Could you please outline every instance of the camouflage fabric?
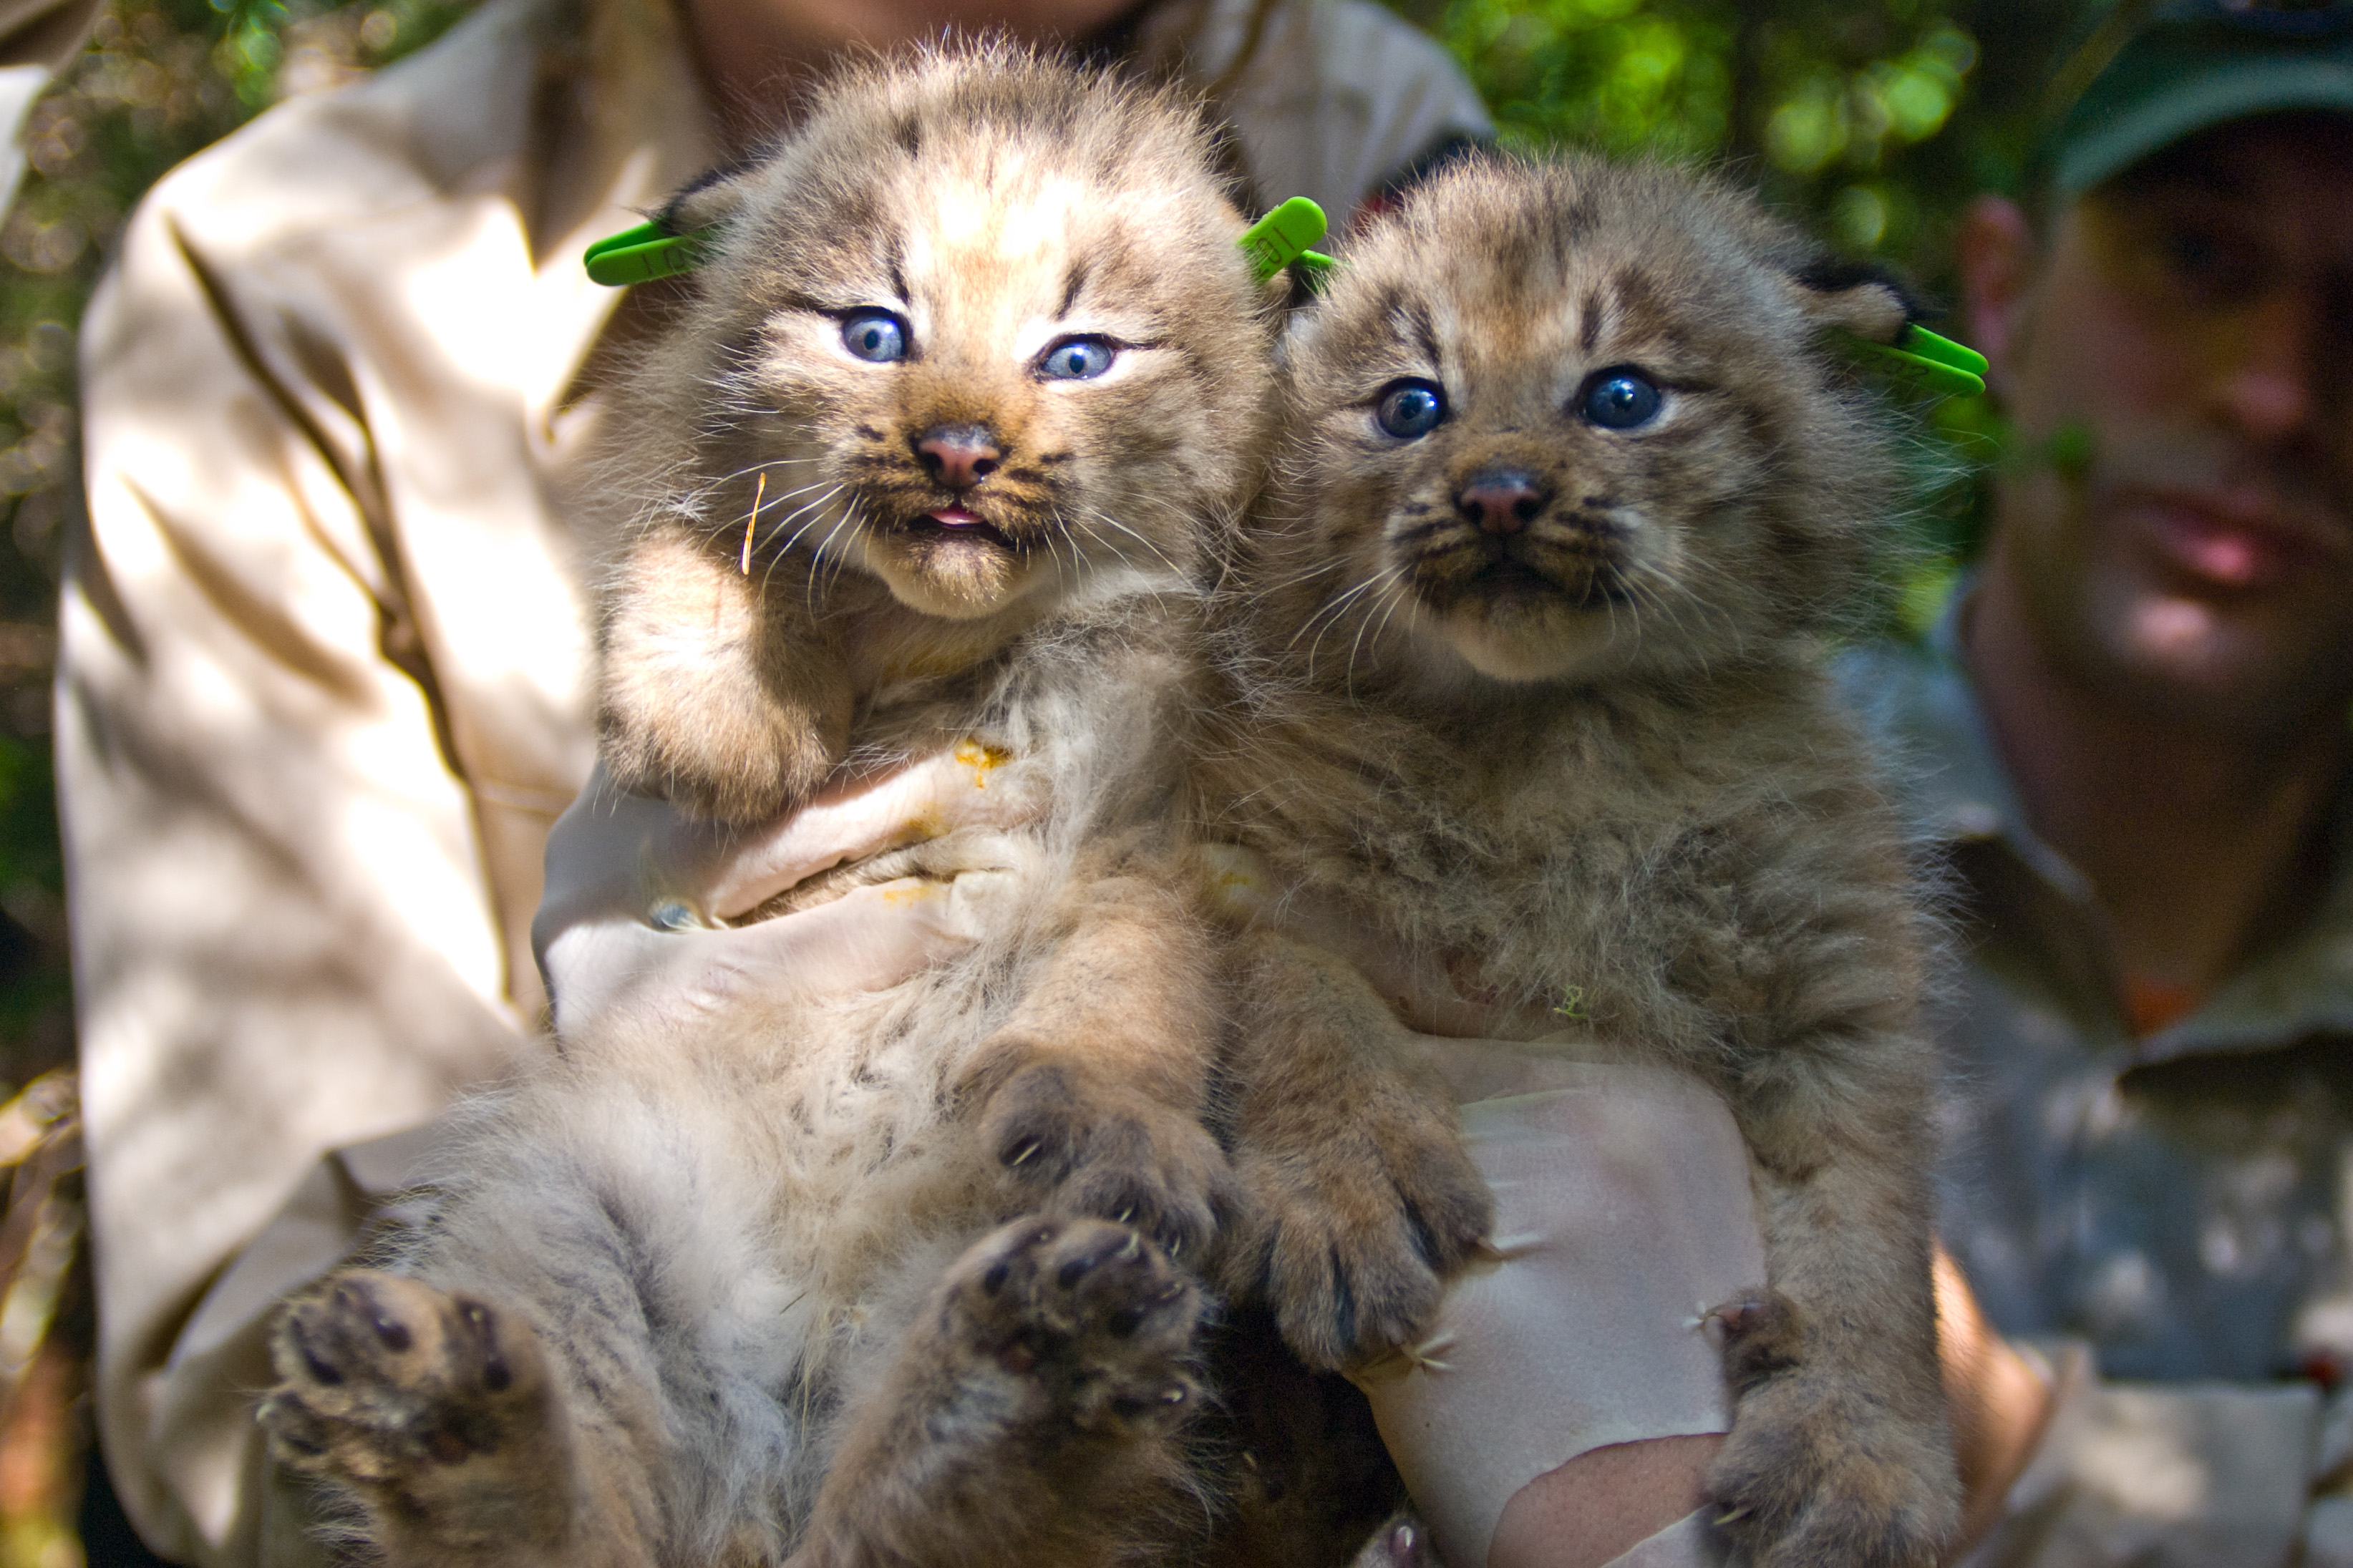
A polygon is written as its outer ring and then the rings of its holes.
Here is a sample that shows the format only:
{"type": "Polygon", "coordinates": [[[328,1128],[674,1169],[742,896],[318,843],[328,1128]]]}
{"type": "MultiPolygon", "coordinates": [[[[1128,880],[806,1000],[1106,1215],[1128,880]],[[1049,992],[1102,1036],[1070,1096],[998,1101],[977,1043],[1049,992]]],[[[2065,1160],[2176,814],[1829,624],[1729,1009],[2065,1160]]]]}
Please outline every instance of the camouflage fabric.
{"type": "MultiPolygon", "coordinates": [[[[2062,1408],[2012,1500],[2010,1517],[1974,1563],[2235,1564],[2295,1561],[2308,1497],[2326,1489],[2345,1445],[2323,1394],[2353,1364],[2353,856],[2341,850],[2326,895],[2188,1015],[2143,1038],[2127,1019],[2104,917],[2082,875],[2034,835],[2012,794],[1966,673],[1954,657],[1964,589],[1925,648],[1872,647],[1850,655],[1841,669],[1850,695],[1885,738],[1919,832],[1944,871],[1953,916],[1956,963],[1938,1027],[1948,1055],[1941,1107],[1940,1227],[1989,1316],[2003,1333],[2052,1339],[2062,1408]]],[[[2353,1532],[2319,1515],[2307,1563],[2353,1562],[2353,1532]]],[[[2353,795],[2340,808],[2338,843],[2353,833],[2353,795]]]]}

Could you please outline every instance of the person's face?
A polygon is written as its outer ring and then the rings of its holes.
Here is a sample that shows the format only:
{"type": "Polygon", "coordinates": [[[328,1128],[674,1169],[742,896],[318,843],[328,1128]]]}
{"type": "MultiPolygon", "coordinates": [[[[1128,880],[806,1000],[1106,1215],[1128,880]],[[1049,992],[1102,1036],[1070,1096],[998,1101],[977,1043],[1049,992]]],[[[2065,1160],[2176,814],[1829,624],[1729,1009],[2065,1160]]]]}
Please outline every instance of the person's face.
{"type": "Polygon", "coordinates": [[[1989,355],[2025,459],[2002,476],[1988,573],[2008,575],[2046,658],[2124,700],[2229,725],[2278,724],[2353,694],[2353,120],[2299,115],[2240,122],[2200,134],[2082,199],[2058,216],[2040,260],[2016,207],[1980,202],[1962,237],[1973,330],[1989,355]],[[2034,454],[2070,424],[2089,430],[2089,470],[2073,474],[2034,454]]]}
{"type": "Polygon", "coordinates": [[[807,61],[848,47],[886,48],[898,44],[940,37],[944,32],[1004,34],[1022,42],[1050,45],[1082,37],[1106,26],[1133,6],[1136,0],[687,0],[686,12],[708,66],[723,83],[742,87],[787,56],[807,61]]]}

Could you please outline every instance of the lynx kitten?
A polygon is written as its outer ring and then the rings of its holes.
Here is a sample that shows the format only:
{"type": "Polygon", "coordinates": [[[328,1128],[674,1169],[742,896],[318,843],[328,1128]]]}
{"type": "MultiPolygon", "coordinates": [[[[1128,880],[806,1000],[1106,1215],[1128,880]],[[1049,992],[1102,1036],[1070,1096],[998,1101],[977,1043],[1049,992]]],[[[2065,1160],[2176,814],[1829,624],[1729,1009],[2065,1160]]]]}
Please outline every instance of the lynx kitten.
{"type": "MultiPolygon", "coordinates": [[[[1440,174],[1351,241],[1346,266],[1293,339],[1281,485],[1253,523],[1227,592],[1229,705],[1209,759],[1212,827],[1256,852],[1283,908],[1323,910],[1436,976],[1455,1021],[1418,1026],[1682,1067],[1719,1089],[1749,1147],[1770,1279],[1720,1310],[1736,1415],[1710,1481],[1732,1531],[1761,1564],[1930,1564],[1955,1526],[1956,1484],[1936,1361],[1924,1114],[1929,1062],[1915,1015],[1923,952],[1901,842],[1862,741],[1833,703],[1824,638],[1854,603],[1897,481],[1887,425],[1820,341],[1834,326],[1888,341],[1907,312],[1891,287],[1832,265],[1728,186],[1656,167],[1481,158],[1440,174]]],[[[1443,1089],[1420,1081],[1399,1009],[1325,951],[1263,928],[1250,933],[1234,1158],[1269,1218],[1232,1278],[1266,1292],[1292,1344],[1313,1364],[1348,1364],[1410,1339],[1486,1219],[1443,1089]]]]}
{"type": "MultiPolygon", "coordinates": [[[[1215,1039],[1207,940],[1156,857],[1171,819],[1198,568],[1258,479],[1280,295],[1253,282],[1200,115],[1182,101],[1001,48],[855,69],[819,91],[803,123],[754,165],[681,198],[679,222],[722,225],[716,252],[632,388],[625,487],[651,502],[618,558],[603,605],[606,756],[617,777],[732,820],[792,805],[847,757],[859,769],[975,748],[993,793],[1028,805],[992,839],[1014,884],[977,949],[891,989],[566,1038],[562,1058],[480,1108],[447,1151],[433,1223],[290,1303],[279,1324],[268,1420],[280,1462],[320,1479],[373,1552],[395,1564],[1113,1563],[1162,1533],[1174,1503],[1200,1531],[1182,1435],[1201,1295],[1166,1255],[1208,1239],[1230,1174],[1201,1122],[1215,1039]]],[[[811,903],[851,879],[920,874],[941,843],[913,838],[782,899],[811,903]]]]}

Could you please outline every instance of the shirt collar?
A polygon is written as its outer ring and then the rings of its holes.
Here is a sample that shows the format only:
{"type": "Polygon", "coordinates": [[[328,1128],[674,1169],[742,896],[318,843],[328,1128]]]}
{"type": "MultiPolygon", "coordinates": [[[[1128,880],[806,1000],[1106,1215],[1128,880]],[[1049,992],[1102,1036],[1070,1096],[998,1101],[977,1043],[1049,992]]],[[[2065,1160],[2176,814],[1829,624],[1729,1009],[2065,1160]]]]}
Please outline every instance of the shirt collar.
{"type": "MultiPolygon", "coordinates": [[[[1968,842],[1996,843],[2034,874],[2050,892],[2088,916],[2088,930],[2102,924],[2087,879],[2032,830],[2007,773],[1960,654],[1960,631],[1975,577],[1961,577],[1921,647],[1873,661],[1873,688],[1852,692],[1895,752],[1915,832],[1947,848],[1968,842]]],[[[2339,799],[2333,833],[2337,860],[2328,889],[2302,926],[2256,953],[2185,1018],[2134,1044],[2135,1066],[2185,1057],[2274,1048],[2317,1034],[2353,1034],[2353,785],[2339,799]]]]}

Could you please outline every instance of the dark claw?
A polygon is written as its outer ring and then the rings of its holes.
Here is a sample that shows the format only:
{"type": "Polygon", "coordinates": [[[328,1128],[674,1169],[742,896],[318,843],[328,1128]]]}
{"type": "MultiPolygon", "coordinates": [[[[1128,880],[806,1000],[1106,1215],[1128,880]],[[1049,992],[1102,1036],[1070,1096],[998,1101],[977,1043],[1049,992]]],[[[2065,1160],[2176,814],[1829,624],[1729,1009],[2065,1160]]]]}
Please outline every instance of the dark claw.
{"type": "Polygon", "coordinates": [[[1440,1271],[1440,1253],[1436,1237],[1417,1205],[1406,1201],[1402,1206],[1405,1219],[1410,1230],[1413,1247],[1423,1263],[1434,1272],[1440,1271]]]}
{"type": "Polygon", "coordinates": [[[1347,1271],[1335,1247],[1332,1251],[1330,1262],[1335,1289],[1335,1321],[1338,1332],[1337,1342],[1344,1346],[1353,1346],[1356,1342],[1357,1309],[1347,1271]]]}
{"type": "Polygon", "coordinates": [[[331,1363],[322,1359],[314,1347],[299,1314],[290,1319],[289,1327],[291,1337],[306,1368],[317,1382],[329,1385],[338,1385],[344,1382],[343,1374],[331,1363]]]}
{"type": "Polygon", "coordinates": [[[1182,1405],[1188,1396],[1183,1386],[1170,1385],[1148,1396],[1125,1395],[1113,1400],[1114,1409],[1123,1415],[1133,1416],[1140,1415],[1156,1406],[1167,1408],[1182,1405]]]}

